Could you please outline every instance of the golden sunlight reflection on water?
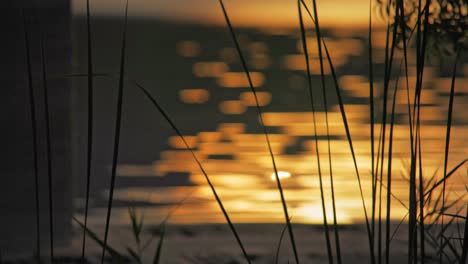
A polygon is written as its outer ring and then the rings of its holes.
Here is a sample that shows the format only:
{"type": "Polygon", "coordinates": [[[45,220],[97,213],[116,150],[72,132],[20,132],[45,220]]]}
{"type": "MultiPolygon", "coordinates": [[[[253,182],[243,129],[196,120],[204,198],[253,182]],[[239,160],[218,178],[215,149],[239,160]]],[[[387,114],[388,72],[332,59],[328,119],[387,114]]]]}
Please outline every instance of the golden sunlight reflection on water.
{"type": "MultiPolygon", "coordinates": [[[[244,38],[243,43],[253,52],[247,52],[249,61],[254,67],[251,74],[263,113],[262,118],[270,133],[269,138],[292,221],[299,223],[319,223],[323,221],[316,150],[321,154],[320,168],[322,173],[327,219],[332,222],[331,180],[329,174],[333,173],[338,223],[355,223],[364,221],[363,207],[354,166],[339,107],[335,105],[330,106],[327,113],[319,110],[315,116],[318,143],[315,142],[313,116],[309,110],[298,111],[289,109],[277,110],[273,107],[288,105],[281,100],[298,91],[305,93],[299,97],[307,99],[305,75],[305,63],[303,55],[297,45],[299,36],[289,36],[292,49],[276,55],[271,53],[271,43],[244,38]],[[276,77],[277,72],[268,72],[275,66],[281,71],[290,72],[289,81],[276,77]],[[330,133],[331,165],[328,159],[327,124],[330,133]]],[[[203,58],[204,45],[191,39],[181,41],[175,46],[180,58],[190,59],[189,72],[194,80],[210,81],[215,87],[186,87],[178,92],[178,97],[188,109],[196,105],[215,104],[219,114],[226,118],[231,117],[238,121],[219,121],[215,129],[208,129],[185,135],[185,139],[203,165],[233,221],[238,222],[283,222],[284,218],[271,159],[264,136],[260,131],[252,132],[242,118],[247,111],[256,107],[255,99],[249,88],[246,76],[239,68],[235,51],[228,47],[220,47],[216,57],[203,58]]],[[[184,223],[225,222],[224,218],[203,175],[181,139],[171,135],[167,140],[168,148],[160,153],[161,158],[148,165],[121,164],[117,173],[122,177],[142,176],[155,177],[172,177],[170,173],[186,173],[191,186],[145,187],[134,187],[116,190],[115,199],[150,203],[157,206],[142,207],[149,222],[160,222],[178,201],[185,200],[172,217],[173,222],[184,223]]],[[[348,33],[340,33],[329,39],[329,48],[337,69],[344,71],[339,76],[339,84],[344,95],[352,98],[353,102],[346,102],[345,109],[355,151],[363,188],[364,200],[368,211],[372,202],[369,109],[367,104],[369,82],[365,70],[357,71],[355,67],[368,67],[361,61],[354,65],[354,60],[360,60],[365,52],[364,41],[358,38],[351,38],[348,33]]],[[[421,108],[421,133],[423,160],[423,173],[426,183],[433,174],[439,180],[442,173],[446,130],[445,126],[450,78],[439,76],[435,69],[427,67],[421,99],[424,103],[421,108]]],[[[415,100],[406,94],[406,81],[392,79],[389,87],[399,86],[395,109],[398,119],[393,132],[392,202],[391,213],[392,220],[398,221],[406,217],[408,201],[409,138],[407,102],[415,100]]],[[[468,128],[464,111],[467,91],[467,77],[460,76],[457,80],[460,97],[456,98],[450,148],[449,170],[468,156],[466,140],[468,128]]],[[[448,181],[449,194],[448,201],[455,201],[466,193],[467,176],[464,167],[448,181]]],[[[308,38],[313,73],[316,77],[320,70],[314,38],[308,38]]],[[[383,53],[381,31],[374,39],[377,57],[383,53]]],[[[387,171],[385,158],[382,183],[383,191],[381,201],[385,204],[387,171]]],[[[383,86],[381,78],[375,82],[377,101],[381,104],[383,86]]],[[[414,91],[414,63],[409,70],[409,91],[414,91]]],[[[377,149],[381,125],[377,122],[375,144],[377,149]]],[[[129,220],[122,213],[118,221],[129,220]]],[[[390,133],[385,133],[387,145],[390,133]]],[[[324,73],[329,74],[330,70],[327,66],[324,73]]],[[[313,84],[318,87],[319,81],[313,84]]],[[[386,213],[383,207],[382,216],[386,213]]]]}

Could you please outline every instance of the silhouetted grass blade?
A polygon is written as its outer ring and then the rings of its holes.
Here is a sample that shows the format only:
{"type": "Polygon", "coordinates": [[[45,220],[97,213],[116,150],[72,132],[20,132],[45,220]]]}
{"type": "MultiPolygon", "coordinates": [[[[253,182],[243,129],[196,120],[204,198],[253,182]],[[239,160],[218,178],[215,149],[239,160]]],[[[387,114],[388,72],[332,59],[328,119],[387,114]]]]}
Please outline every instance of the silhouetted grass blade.
{"type": "Polygon", "coordinates": [[[115,249],[110,246],[101,239],[100,239],[98,235],[88,228],[84,226],[84,224],[74,217],[72,217],[73,220],[80,225],[80,227],[84,229],[85,230],[87,235],[101,247],[106,249],[105,250],[112,256],[113,260],[117,260],[118,262],[122,262],[125,258],[115,249]]]}
{"type": "Polygon", "coordinates": [[[136,251],[129,247],[126,248],[126,249],[128,253],[133,259],[136,263],[141,264],[142,264],[142,261],[140,257],[136,251]]]}
{"type": "Polygon", "coordinates": [[[285,216],[285,220],[287,224],[291,242],[294,253],[295,261],[299,264],[299,261],[296,244],[293,233],[292,226],[289,220],[289,216],[287,208],[286,202],[280,180],[278,174],[278,172],[270,141],[269,138],[267,129],[263,121],[262,112],[259,104],[257,95],[252,81],[248,67],[239,44],[237,38],[222,0],[219,0],[220,5],[227,25],[242,65],[242,67],[246,75],[251,91],[254,96],[256,107],[259,117],[260,122],[263,129],[272,163],[275,174],[275,178],[277,183],[277,187],[280,193],[282,205],[285,216]]]}
{"type": "Polygon", "coordinates": [[[125,71],[126,42],[126,38],[128,17],[128,0],[127,0],[125,8],[124,23],[122,40],[120,56],[120,68],[119,83],[117,99],[117,107],[114,137],[114,145],[112,165],[111,172],[111,180],[109,190],[108,206],[107,211],[105,228],[104,239],[104,245],[101,257],[101,263],[103,263],[105,257],[106,249],[105,245],[107,244],[108,234],[112,207],[114,190],[116,177],[116,171],[118,160],[120,135],[122,114],[124,81],[125,71]]]}
{"type": "Polygon", "coordinates": [[[275,260],[274,263],[277,264],[278,264],[279,259],[279,255],[283,239],[285,232],[287,229],[287,225],[284,225],[284,227],[282,229],[278,243],[276,250],[275,256],[275,260]]]}
{"type": "Polygon", "coordinates": [[[33,164],[35,200],[36,242],[36,246],[37,262],[40,263],[41,245],[40,216],[40,212],[39,183],[38,153],[37,141],[38,141],[37,129],[36,106],[33,84],[32,69],[31,57],[30,48],[30,42],[28,28],[28,23],[24,9],[22,9],[23,24],[24,30],[24,37],[26,56],[27,73],[29,102],[31,122],[33,164]]]}
{"type": "MultiPolygon", "coordinates": [[[[370,132],[371,170],[371,174],[372,178],[376,177],[375,158],[375,114],[374,91],[374,74],[373,69],[374,65],[373,60],[372,37],[372,0],[369,0],[369,13],[368,36],[368,52],[369,74],[369,94],[370,126],[370,132]]],[[[372,234],[369,225],[368,233],[369,231],[369,239],[371,258],[371,263],[375,263],[374,242],[374,235],[372,234]]]]}
{"type": "Polygon", "coordinates": [[[84,223],[82,243],[81,261],[83,264],[85,260],[86,240],[86,230],[88,221],[89,201],[90,192],[91,176],[92,157],[93,135],[93,102],[94,104],[93,95],[93,57],[91,33],[90,8],[90,0],[86,0],[86,10],[87,32],[87,66],[88,96],[88,108],[87,112],[88,116],[87,133],[87,153],[86,176],[86,185],[85,202],[84,223]]]}
{"type": "Polygon", "coordinates": [[[154,258],[153,259],[153,264],[159,264],[160,262],[160,261],[162,250],[166,229],[166,223],[163,223],[163,226],[162,231],[160,235],[160,239],[159,239],[157,248],[155,254],[154,258]]]}
{"type": "MultiPolygon", "coordinates": [[[[304,52],[304,57],[306,61],[306,66],[308,82],[308,87],[310,103],[313,116],[313,121],[315,141],[315,145],[318,170],[319,178],[319,183],[323,220],[324,232],[325,236],[328,259],[329,263],[333,263],[333,256],[331,246],[326,210],[324,192],[319,150],[318,146],[317,131],[317,127],[315,115],[315,109],[313,99],[313,94],[311,80],[311,76],[309,58],[305,29],[302,17],[301,3],[298,0],[298,8],[300,24],[301,36],[302,47],[304,52]]],[[[315,21],[314,21],[317,37],[317,43],[320,63],[321,79],[322,90],[324,95],[324,101],[326,95],[323,68],[321,41],[320,29],[318,23],[317,10],[315,1],[313,1],[313,6],[315,21]]],[[[327,126],[328,129],[328,123],[327,126]]]]}
{"type": "MultiPolygon", "coordinates": [[[[444,161],[444,172],[443,176],[446,177],[449,155],[450,144],[451,132],[452,123],[453,107],[455,90],[455,86],[457,70],[457,66],[459,58],[459,52],[457,52],[452,72],[451,84],[450,91],[448,108],[447,115],[446,133],[445,138],[444,161]]],[[[445,205],[446,182],[446,181],[443,181],[442,186],[442,209],[445,205]]],[[[443,221],[442,220],[442,231],[444,227],[443,221]]],[[[444,236],[443,232],[441,235],[444,236]]]]}
{"type": "Polygon", "coordinates": [[[236,240],[242,251],[247,262],[250,263],[250,260],[246,251],[234,226],[226,210],[213,185],[204,168],[199,160],[196,156],[192,149],[186,141],[184,137],[180,131],[172,120],[156,100],[143,86],[136,82],[134,82],[135,84],[145,95],[152,103],[163,116],[177,134],[181,139],[186,147],[190,152],[192,156],[195,160],[199,168],[203,174],[214,195],[217,202],[220,207],[225,218],[236,240]]]}
{"type": "MultiPolygon", "coordinates": [[[[335,69],[328,49],[325,41],[322,38],[322,40],[327,58],[331,71],[332,78],[334,82],[335,89],[337,96],[341,115],[345,129],[347,139],[350,149],[353,161],[354,168],[356,173],[361,199],[363,207],[364,215],[369,243],[370,251],[373,252],[372,241],[368,215],[365,203],[362,184],[360,174],[358,169],[356,156],[350,131],[345,109],[344,108],[344,102],[341,93],[335,69]]],[[[313,22],[316,23],[312,15],[304,1],[300,0],[306,11],[313,22]]],[[[371,262],[374,260],[373,253],[371,253],[371,262]]],[[[308,61],[306,61],[307,66],[308,61]]]]}
{"type": "Polygon", "coordinates": [[[425,196],[429,195],[432,191],[438,187],[451,177],[456,171],[466,163],[468,162],[468,159],[465,159],[459,163],[450,171],[440,180],[432,186],[429,190],[425,192],[424,196],[425,196]]]}
{"type": "Polygon", "coordinates": [[[49,102],[47,65],[46,61],[45,48],[45,39],[44,32],[41,31],[40,36],[41,63],[42,69],[43,94],[45,117],[45,130],[47,159],[48,183],[48,196],[49,214],[50,248],[50,254],[51,262],[55,261],[54,260],[54,236],[53,201],[53,189],[52,154],[51,146],[50,123],[50,117],[49,102]]]}
{"type": "Polygon", "coordinates": [[[464,230],[463,241],[461,257],[460,260],[461,258],[460,264],[464,264],[468,263],[467,261],[468,249],[468,204],[465,209],[466,211],[466,213],[464,225],[464,230]]]}

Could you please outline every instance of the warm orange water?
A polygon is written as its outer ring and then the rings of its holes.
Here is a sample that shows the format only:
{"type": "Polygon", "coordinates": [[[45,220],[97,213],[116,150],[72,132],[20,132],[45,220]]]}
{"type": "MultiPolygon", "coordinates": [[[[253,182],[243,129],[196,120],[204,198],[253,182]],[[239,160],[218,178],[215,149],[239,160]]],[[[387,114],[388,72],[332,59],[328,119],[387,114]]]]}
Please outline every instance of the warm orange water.
{"type": "MultiPolygon", "coordinates": [[[[270,140],[293,223],[319,223],[323,220],[320,197],[317,159],[314,138],[313,116],[310,111],[294,111],[274,110],[284,106],[274,102],[297,93],[308,102],[305,74],[305,63],[297,30],[292,34],[290,29],[285,33],[293,44],[293,49],[286,49],[280,54],[271,51],[276,44],[270,40],[255,41],[240,33],[240,41],[248,58],[253,82],[258,90],[259,103],[263,110],[263,119],[270,132],[270,140]],[[271,80],[273,67],[289,74],[285,83],[284,92],[273,92],[269,87],[280,85],[271,80]],[[291,153],[286,150],[292,147],[296,150],[291,153]]],[[[208,129],[185,135],[187,141],[201,161],[234,222],[284,222],[284,217],[276,184],[272,177],[273,169],[264,134],[251,132],[243,122],[220,121],[216,129],[208,129]]],[[[196,105],[217,104],[217,113],[228,117],[241,117],[248,111],[255,111],[255,102],[232,46],[218,48],[216,58],[203,56],[206,47],[198,40],[183,37],[173,46],[177,57],[191,62],[187,87],[180,89],[172,100],[183,102],[185,109],[194,109],[196,105]],[[193,84],[198,80],[212,80],[217,90],[210,89],[193,84]]],[[[172,136],[164,140],[170,147],[161,153],[161,159],[145,165],[121,163],[118,169],[119,176],[132,176],[165,177],[168,173],[185,172],[190,174],[189,180],[195,186],[150,188],[143,186],[116,190],[115,198],[121,200],[160,203],[176,203],[186,198],[171,219],[179,223],[225,222],[211,191],[191,155],[177,136],[172,136]]],[[[337,26],[326,40],[336,68],[342,93],[353,98],[354,102],[346,102],[345,108],[353,140],[367,208],[370,213],[371,197],[371,169],[369,108],[367,104],[369,95],[369,81],[367,77],[366,32],[337,26]]],[[[423,175],[427,181],[434,173],[439,180],[442,176],[445,139],[445,124],[451,78],[440,75],[436,66],[428,66],[425,71],[421,113],[421,133],[423,160],[423,175]]],[[[357,179],[340,112],[337,105],[332,105],[327,113],[330,134],[331,167],[333,172],[338,222],[353,223],[365,221],[357,179]]],[[[403,79],[390,81],[390,87],[400,87],[396,99],[396,112],[400,121],[394,127],[392,182],[393,196],[391,214],[392,220],[398,221],[406,217],[408,200],[409,142],[406,83],[403,79]]],[[[467,64],[460,66],[461,75],[457,80],[457,97],[455,101],[449,160],[449,170],[468,156],[467,138],[468,128],[464,111],[468,91],[467,64]]],[[[330,175],[325,111],[316,113],[318,141],[325,192],[327,215],[331,220],[330,175]]],[[[255,25],[249,17],[266,5],[265,1],[242,1],[238,6],[227,0],[235,25],[255,25]],[[257,8],[245,11],[246,6],[257,8]]],[[[282,25],[297,24],[297,7],[273,0],[266,10],[265,18],[286,10],[277,22],[282,25]]],[[[465,166],[448,183],[449,194],[448,199],[452,201],[465,194],[467,181],[465,166]]],[[[376,64],[382,65],[384,60],[385,31],[375,30],[373,45],[376,64]]],[[[174,206],[144,207],[146,221],[158,223],[174,206]]],[[[309,33],[308,42],[312,75],[320,74],[319,58],[314,35],[309,33]]],[[[337,15],[337,23],[352,22],[356,25],[368,18],[365,14],[348,10],[349,17],[337,15]],[[360,17],[356,22],[352,16],[360,17]]],[[[323,3],[325,25],[333,12],[342,12],[345,7],[337,9],[336,5],[345,5],[338,1],[323,3]]],[[[415,55],[410,52],[409,89],[413,94],[415,81],[415,55]]],[[[127,210],[114,209],[113,223],[128,223],[127,210]]],[[[143,15],[144,2],[131,1],[131,13],[143,15]]],[[[383,82],[381,77],[375,82],[377,103],[381,105],[383,82]]],[[[366,9],[366,1],[346,1],[347,5],[366,9]]],[[[210,3],[204,11],[219,14],[217,3],[210,3]]],[[[334,89],[330,80],[330,68],[326,66],[328,89],[334,89]]],[[[396,50],[395,64],[399,64],[402,57],[402,50],[396,50]]],[[[176,8],[184,1],[175,1],[163,8],[176,8]]],[[[108,5],[110,12],[121,9],[120,5],[108,5]]],[[[105,4],[96,4],[96,12],[103,12],[105,4]]],[[[260,33],[272,38],[277,35],[267,30],[260,33]]],[[[376,149],[381,125],[376,125],[376,149]]],[[[320,93],[320,82],[316,81],[314,91],[320,93]]],[[[196,9],[193,14],[194,18],[203,11],[196,9]]],[[[384,166],[384,183],[386,180],[386,156],[384,166]]],[[[100,211],[96,211],[97,219],[103,219],[100,211]]],[[[381,204],[385,204],[385,185],[381,204]]],[[[154,8],[163,4],[155,1],[154,8]]]]}
{"type": "MultiPolygon", "coordinates": [[[[248,133],[244,123],[220,123],[216,130],[187,135],[186,139],[204,165],[234,222],[282,222],[284,218],[276,183],[272,178],[273,170],[264,135],[248,133]],[[233,159],[211,159],[211,155],[229,156],[233,159]]],[[[291,214],[294,222],[317,223],[323,221],[321,208],[315,144],[312,138],[299,141],[301,137],[313,135],[313,117],[311,112],[276,112],[264,111],[263,116],[266,127],[274,127],[278,132],[269,136],[291,214]],[[299,143],[302,150],[293,154],[286,154],[285,149],[299,143]]],[[[171,149],[161,153],[162,159],[146,166],[123,164],[119,167],[119,173],[126,176],[146,174],[150,177],[161,177],[170,172],[188,172],[195,187],[180,187],[155,189],[147,188],[131,188],[117,192],[116,197],[120,199],[160,203],[178,201],[191,194],[185,204],[177,210],[173,218],[175,222],[189,223],[204,222],[225,222],[204,178],[190,154],[176,135],[167,139],[171,149]]],[[[332,139],[330,143],[338,221],[342,223],[362,222],[364,215],[356,176],[339,108],[335,106],[328,113],[329,128],[332,139]]],[[[432,89],[423,91],[422,99],[427,105],[422,107],[421,119],[424,124],[421,129],[424,174],[426,180],[435,173],[441,178],[443,164],[445,128],[441,123],[446,119],[447,97],[443,95],[448,92],[450,79],[437,76],[429,67],[426,72],[427,83],[432,89]]],[[[242,115],[246,110],[255,106],[243,72],[230,71],[228,63],[221,61],[200,61],[193,64],[193,78],[211,78],[216,81],[220,90],[237,89],[240,99],[219,101],[219,111],[226,115],[242,115]]],[[[371,170],[369,114],[367,104],[347,104],[345,107],[352,135],[363,186],[366,204],[370,211],[371,197],[371,170]]],[[[404,203],[408,204],[409,129],[407,124],[401,123],[394,126],[392,193],[404,203]]],[[[332,209],[326,135],[325,112],[318,112],[316,116],[318,135],[323,137],[318,142],[326,198],[327,216],[331,219],[332,209]]],[[[449,169],[468,155],[468,147],[464,144],[468,130],[466,125],[457,124],[452,129],[449,169]]],[[[349,93],[358,98],[368,98],[368,79],[361,75],[340,75],[339,80],[344,93],[349,93]]],[[[341,43],[330,41],[337,68],[349,61],[351,54],[362,52],[363,46],[350,40],[341,43]],[[339,45],[346,45],[347,49],[341,49],[339,45]]],[[[188,105],[203,104],[210,99],[210,91],[198,88],[182,90],[178,97],[188,105]]],[[[454,200],[465,193],[466,171],[462,170],[449,181],[449,200],[454,200]]],[[[285,70],[305,71],[300,52],[281,56],[285,70]]],[[[396,98],[397,104],[396,113],[407,118],[406,91],[402,88],[396,98]]],[[[393,220],[403,219],[407,213],[405,206],[393,198],[391,215],[393,220]]],[[[275,96],[285,96],[263,90],[258,93],[260,106],[268,106],[275,96]]],[[[267,67],[252,72],[254,84],[260,86],[269,82],[262,71],[268,71],[267,67]]],[[[454,120],[463,121],[464,95],[455,102],[454,120]]],[[[158,219],[167,212],[168,208],[147,209],[147,219],[158,219]]],[[[313,73],[319,74],[317,52],[311,48],[313,73]]],[[[466,78],[459,78],[457,89],[461,92],[467,92],[466,78]]],[[[187,50],[180,50],[181,56],[187,56],[189,47],[186,41],[187,50]]],[[[266,43],[257,43],[251,48],[266,47],[266,43]]],[[[312,37],[309,42],[312,48],[315,42],[312,37]]],[[[410,75],[410,83],[414,84],[414,76],[410,75]]],[[[383,176],[386,182],[386,162],[383,176]]],[[[385,186],[382,201],[385,205],[385,186]]],[[[381,90],[382,82],[375,84],[381,90]]],[[[275,59],[265,55],[267,61],[275,59]]],[[[380,125],[375,126],[376,131],[380,131],[380,125]]],[[[399,83],[404,89],[404,81],[399,83]]]]}

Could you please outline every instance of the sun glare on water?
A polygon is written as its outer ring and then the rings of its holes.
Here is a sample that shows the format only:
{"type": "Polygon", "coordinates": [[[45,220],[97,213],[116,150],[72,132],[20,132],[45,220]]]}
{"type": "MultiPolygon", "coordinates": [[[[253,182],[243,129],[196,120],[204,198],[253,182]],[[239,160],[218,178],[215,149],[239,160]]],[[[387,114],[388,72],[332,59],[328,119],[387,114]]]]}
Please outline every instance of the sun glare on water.
{"type": "MultiPolygon", "coordinates": [[[[297,209],[296,213],[298,218],[303,222],[314,223],[323,223],[323,211],[321,205],[317,204],[305,204],[297,209]]],[[[351,224],[352,220],[351,216],[344,210],[337,210],[336,214],[337,222],[341,224],[351,224]]],[[[327,204],[326,209],[327,223],[333,223],[333,211],[332,206],[327,204]]]]}
{"type": "MultiPolygon", "coordinates": [[[[284,171],[278,171],[278,175],[279,179],[284,179],[289,178],[291,177],[291,173],[284,171]]],[[[276,173],[272,173],[270,177],[272,180],[276,180],[276,173]]]]}

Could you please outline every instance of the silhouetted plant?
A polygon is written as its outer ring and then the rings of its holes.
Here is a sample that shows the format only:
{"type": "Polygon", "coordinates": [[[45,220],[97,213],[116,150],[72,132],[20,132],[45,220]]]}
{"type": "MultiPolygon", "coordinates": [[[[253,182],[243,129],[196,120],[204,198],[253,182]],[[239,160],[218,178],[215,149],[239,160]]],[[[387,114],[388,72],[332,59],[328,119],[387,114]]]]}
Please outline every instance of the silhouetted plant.
{"type": "MultiPolygon", "coordinates": [[[[450,55],[456,52],[456,50],[468,48],[468,33],[467,29],[468,21],[468,2],[465,0],[435,0],[431,1],[425,0],[421,0],[421,6],[429,5],[428,23],[424,23],[427,27],[427,47],[432,54],[441,55],[450,55]]],[[[388,19],[393,29],[397,29],[399,44],[403,38],[401,36],[401,19],[403,19],[404,25],[406,27],[405,32],[407,35],[411,34],[413,28],[418,18],[418,8],[419,0],[399,0],[394,1],[384,0],[377,0],[378,7],[381,15],[388,19]],[[403,1],[404,11],[403,16],[397,13],[396,8],[399,2],[403,1]]],[[[420,16],[424,18],[424,9],[423,7],[420,16]]]]}

